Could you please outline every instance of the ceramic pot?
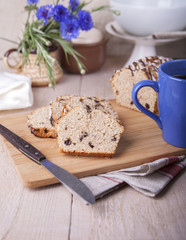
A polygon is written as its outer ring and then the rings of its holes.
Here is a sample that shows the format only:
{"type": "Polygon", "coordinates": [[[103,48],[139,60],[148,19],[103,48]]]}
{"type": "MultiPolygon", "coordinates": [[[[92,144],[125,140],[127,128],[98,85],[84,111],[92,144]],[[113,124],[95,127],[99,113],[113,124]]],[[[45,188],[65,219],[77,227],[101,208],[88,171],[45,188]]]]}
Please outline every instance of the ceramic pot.
{"type": "MultiPolygon", "coordinates": [[[[94,72],[100,69],[103,65],[105,61],[106,57],[106,45],[108,41],[108,39],[104,37],[101,41],[94,43],[87,43],[83,44],[73,43],[72,44],[73,49],[80,53],[84,58],[79,57],[81,61],[85,66],[86,68],[86,72],[89,73],[94,72]]],[[[66,71],[70,73],[79,74],[79,70],[76,62],[74,58],[70,55],[68,55],[68,61],[66,60],[65,55],[62,49],[60,49],[60,61],[62,68],[66,71]]]]}
{"type": "MultiPolygon", "coordinates": [[[[48,71],[45,65],[43,60],[41,60],[40,65],[41,66],[39,66],[35,64],[37,57],[36,51],[32,51],[29,55],[29,63],[27,64],[23,64],[23,58],[21,53],[19,54],[17,64],[13,65],[10,62],[10,58],[11,54],[17,52],[17,49],[10,49],[4,54],[4,58],[3,58],[5,65],[12,69],[16,69],[18,74],[21,74],[27,76],[31,78],[32,86],[48,86],[49,82],[48,71]]],[[[53,69],[53,73],[56,83],[62,78],[63,72],[60,68],[56,63],[54,68],[53,69]]],[[[54,48],[49,50],[51,56],[56,59],[57,57],[57,53],[58,49],[54,48]]]]}

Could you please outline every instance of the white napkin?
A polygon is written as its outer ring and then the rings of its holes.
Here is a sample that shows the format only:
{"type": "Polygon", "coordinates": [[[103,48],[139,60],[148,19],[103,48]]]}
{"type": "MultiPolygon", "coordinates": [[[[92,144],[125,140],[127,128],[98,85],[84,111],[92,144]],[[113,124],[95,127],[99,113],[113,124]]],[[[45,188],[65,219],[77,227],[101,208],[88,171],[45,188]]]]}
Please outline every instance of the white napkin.
{"type": "Polygon", "coordinates": [[[3,72],[1,73],[0,74],[0,110],[20,109],[29,107],[33,105],[33,97],[31,85],[31,80],[29,77],[17,74],[3,72]]]}

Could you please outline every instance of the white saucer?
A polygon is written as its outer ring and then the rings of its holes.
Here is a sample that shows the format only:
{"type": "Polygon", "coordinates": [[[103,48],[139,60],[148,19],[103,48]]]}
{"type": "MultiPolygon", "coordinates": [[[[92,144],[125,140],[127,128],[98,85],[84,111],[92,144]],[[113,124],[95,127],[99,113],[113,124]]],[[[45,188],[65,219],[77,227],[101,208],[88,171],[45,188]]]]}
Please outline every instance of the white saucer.
{"type": "Polygon", "coordinates": [[[119,38],[123,39],[123,40],[131,42],[135,44],[133,51],[130,57],[127,62],[124,66],[126,66],[130,64],[138,59],[145,57],[152,56],[156,56],[156,50],[155,46],[164,44],[182,39],[180,38],[158,39],[154,39],[152,35],[143,37],[131,35],[123,31],[116,21],[112,21],[108,23],[105,28],[108,33],[119,38]]]}

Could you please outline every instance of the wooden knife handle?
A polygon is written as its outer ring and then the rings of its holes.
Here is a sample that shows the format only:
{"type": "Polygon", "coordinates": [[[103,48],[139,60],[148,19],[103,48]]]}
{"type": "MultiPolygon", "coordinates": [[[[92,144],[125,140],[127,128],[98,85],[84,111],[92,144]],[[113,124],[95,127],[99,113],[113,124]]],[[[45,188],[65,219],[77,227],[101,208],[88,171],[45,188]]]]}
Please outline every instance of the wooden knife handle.
{"type": "Polygon", "coordinates": [[[6,139],[21,152],[32,160],[39,164],[42,164],[39,162],[47,158],[39,151],[33,146],[29,143],[14,133],[2,125],[0,123],[0,134],[6,139]]]}

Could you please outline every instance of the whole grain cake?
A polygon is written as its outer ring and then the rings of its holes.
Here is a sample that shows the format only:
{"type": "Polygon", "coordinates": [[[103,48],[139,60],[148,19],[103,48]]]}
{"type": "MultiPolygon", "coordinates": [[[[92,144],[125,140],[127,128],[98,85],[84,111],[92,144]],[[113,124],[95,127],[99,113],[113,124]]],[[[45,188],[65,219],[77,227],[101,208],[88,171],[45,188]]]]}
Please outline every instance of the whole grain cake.
{"type": "MultiPolygon", "coordinates": [[[[135,110],[139,111],[133,103],[131,93],[133,88],[136,83],[142,80],[147,80],[158,81],[158,69],[161,64],[172,59],[160,56],[150,56],[152,57],[147,57],[140,59],[124,68],[115,72],[110,81],[111,83],[113,92],[117,103],[122,106],[135,110]]],[[[138,94],[138,98],[141,104],[146,108],[151,111],[155,113],[158,111],[157,97],[157,93],[152,89],[148,87],[140,89],[138,94]]]]}
{"type": "Polygon", "coordinates": [[[59,148],[61,152],[79,155],[101,156],[108,157],[113,156],[116,150],[121,135],[124,130],[123,126],[121,126],[115,118],[110,115],[105,113],[102,111],[94,108],[91,112],[87,112],[86,108],[79,106],[75,106],[62,117],[57,121],[56,127],[58,138],[59,148]]]}
{"type": "Polygon", "coordinates": [[[94,97],[83,97],[66,95],[56,98],[55,101],[50,103],[50,107],[46,106],[33,111],[28,117],[28,126],[33,134],[38,137],[47,137],[58,138],[59,148],[61,152],[79,155],[101,156],[110,157],[114,154],[120,139],[121,135],[125,128],[120,123],[119,117],[107,100],[94,97]]]}

